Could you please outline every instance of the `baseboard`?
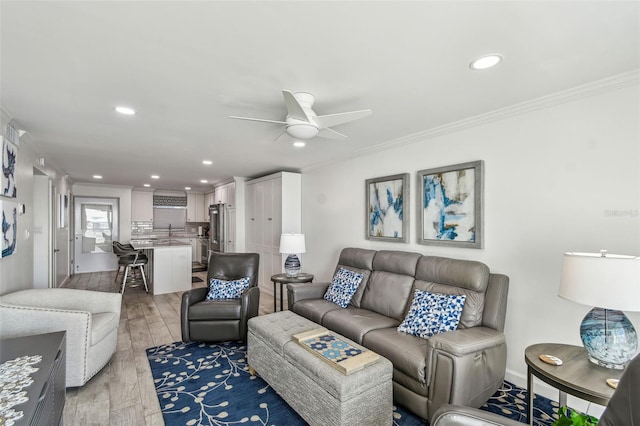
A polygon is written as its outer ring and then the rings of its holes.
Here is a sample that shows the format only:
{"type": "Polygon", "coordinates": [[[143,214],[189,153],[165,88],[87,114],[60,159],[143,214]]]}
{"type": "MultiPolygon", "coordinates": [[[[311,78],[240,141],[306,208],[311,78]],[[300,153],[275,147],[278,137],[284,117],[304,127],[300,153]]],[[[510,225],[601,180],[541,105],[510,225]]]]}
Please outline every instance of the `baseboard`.
{"type": "MultiPolygon", "coordinates": [[[[567,404],[572,408],[599,418],[606,407],[596,404],[568,395],[567,404]]],[[[545,397],[557,402],[559,395],[559,391],[551,386],[534,377],[534,393],[545,397]]],[[[508,369],[506,369],[505,380],[510,382],[527,390],[527,378],[525,374],[508,369]]]]}

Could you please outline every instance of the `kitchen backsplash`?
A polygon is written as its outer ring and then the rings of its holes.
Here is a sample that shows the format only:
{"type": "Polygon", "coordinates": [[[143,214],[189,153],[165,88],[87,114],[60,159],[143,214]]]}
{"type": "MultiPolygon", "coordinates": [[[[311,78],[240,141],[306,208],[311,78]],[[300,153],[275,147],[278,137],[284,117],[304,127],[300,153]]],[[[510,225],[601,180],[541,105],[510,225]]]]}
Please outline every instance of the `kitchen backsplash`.
{"type": "MultiPolygon", "coordinates": [[[[131,235],[150,234],[154,233],[159,230],[153,228],[153,221],[131,221],[131,235]]],[[[198,223],[188,223],[184,229],[175,230],[173,231],[188,234],[197,234],[198,230],[198,223]]],[[[169,231],[164,229],[163,231],[169,231]]]]}
{"type": "Polygon", "coordinates": [[[132,221],[131,224],[131,233],[134,234],[140,234],[151,233],[153,230],[153,221],[132,221]]]}

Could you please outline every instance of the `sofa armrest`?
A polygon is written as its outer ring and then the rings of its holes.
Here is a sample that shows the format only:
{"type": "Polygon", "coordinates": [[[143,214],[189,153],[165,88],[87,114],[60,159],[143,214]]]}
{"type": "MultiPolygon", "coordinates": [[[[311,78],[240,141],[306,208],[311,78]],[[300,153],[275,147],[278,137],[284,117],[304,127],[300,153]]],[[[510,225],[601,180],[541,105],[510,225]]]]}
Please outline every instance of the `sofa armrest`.
{"type": "Polygon", "coordinates": [[[301,300],[322,298],[331,283],[325,282],[321,282],[319,283],[296,283],[287,285],[287,294],[289,310],[297,302],[301,300]]]}
{"type": "Polygon", "coordinates": [[[72,311],[85,311],[93,314],[107,312],[114,312],[120,317],[122,297],[121,293],[114,293],[76,289],[60,288],[52,288],[48,289],[29,289],[7,294],[1,297],[2,303],[20,306],[35,307],[49,309],[56,309],[72,311]]]}
{"type": "Polygon", "coordinates": [[[437,350],[449,353],[454,356],[462,356],[505,344],[505,337],[503,333],[487,327],[474,327],[466,329],[460,329],[453,331],[436,335],[427,339],[427,347],[431,350],[437,350]]]}
{"type": "Polygon", "coordinates": [[[485,402],[503,382],[506,368],[506,358],[507,350],[505,338],[502,332],[486,327],[475,327],[467,329],[461,329],[436,335],[427,339],[427,356],[426,379],[429,386],[429,412],[434,413],[442,404],[454,404],[478,408],[485,402]]]}
{"type": "Polygon", "coordinates": [[[499,415],[474,408],[466,407],[458,405],[447,404],[442,406],[432,415],[431,426],[487,426],[491,425],[500,426],[522,426],[522,423],[510,419],[499,415]]]}
{"type": "Polygon", "coordinates": [[[255,286],[246,290],[241,296],[242,302],[240,324],[240,335],[244,337],[245,342],[246,340],[247,328],[247,322],[249,319],[258,315],[259,307],[260,295],[260,291],[259,287],[255,286]]]}

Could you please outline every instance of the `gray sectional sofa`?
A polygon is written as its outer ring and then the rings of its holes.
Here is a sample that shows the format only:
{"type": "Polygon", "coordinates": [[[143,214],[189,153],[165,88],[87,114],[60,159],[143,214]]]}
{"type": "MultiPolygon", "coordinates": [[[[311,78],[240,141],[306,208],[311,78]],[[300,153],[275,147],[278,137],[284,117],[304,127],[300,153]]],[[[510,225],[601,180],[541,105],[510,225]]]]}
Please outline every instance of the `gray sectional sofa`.
{"type": "Polygon", "coordinates": [[[346,248],[341,251],[336,270],[341,267],[363,274],[363,280],[346,309],[322,298],[330,283],[288,284],[288,301],[290,310],[359,343],[393,362],[393,380],[394,400],[426,420],[443,404],[456,404],[474,407],[480,407],[503,383],[506,366],[506,344],[503,332],[506,310],[509,278],[505,275],[491,273],[484,263],[424,255],[410,252],[346,248]],[[396,330],[409,310],[415,289],[438,293],[467,295],[458,329],[424,339],[396,330]]]}

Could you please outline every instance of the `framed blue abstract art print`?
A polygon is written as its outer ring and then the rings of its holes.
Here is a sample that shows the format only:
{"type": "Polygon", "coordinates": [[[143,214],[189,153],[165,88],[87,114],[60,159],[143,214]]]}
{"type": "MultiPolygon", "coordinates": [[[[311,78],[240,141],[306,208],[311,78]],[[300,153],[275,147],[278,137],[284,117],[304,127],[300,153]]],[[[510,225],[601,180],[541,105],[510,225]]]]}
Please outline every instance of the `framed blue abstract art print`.
{"type": "Polygon", "coordinates": [[[2,172],[0,175],[0,195],[12,198],[16,198],[17,194],[16,181],[15,177],[16,173],[17,155],[17,147],[6,138],[2,137],[2,172]]]}
{"type": "Polygon", "coordinates": [[[426,245],[438,245],[480,249],[483,245],[483,214],[483,160],[424,170],[418,172],[419,207],[418,212],[418,243],[426,245]]]}
{"type": "Polygon", "coordinates": [[[16,253],[17,233],[17,221],[18,203],[11,201],[0,199],[0,210],[2,213],[2,234],[1,257],[6,257],[16,253]]]}
{"type": "Polygon", "coordinates": [[[366,180],[366,238],[370,240],[376,240],[392,242],[408,242],[409,220],[408,214],[409,174],[405,173],[366,180]]]}

